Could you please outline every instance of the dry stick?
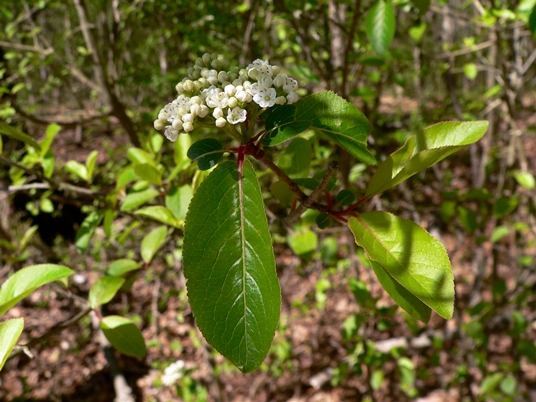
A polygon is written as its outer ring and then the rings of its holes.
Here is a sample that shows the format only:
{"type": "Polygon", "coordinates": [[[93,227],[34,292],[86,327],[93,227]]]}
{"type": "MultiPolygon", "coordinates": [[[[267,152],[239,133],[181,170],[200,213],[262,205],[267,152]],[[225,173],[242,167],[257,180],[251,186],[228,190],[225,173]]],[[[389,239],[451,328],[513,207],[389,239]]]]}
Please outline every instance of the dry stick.
{"type": "MultiPolygon", "coordinates": [[[[59,190],[70,191],[82,194],[93,196],[104,196],[107,194],[100,192],[96,191],[86,188],[77,186],[64,182],[57,181],[46,177],[36,170],[29,168],[0,155],[0,163],[11,166],[15,167],[22,170],[26,173],[30,175],[34,175],[44,180],[49,184],[49,188],[57,189],[59,190]]],[[[10,192],[12,187],[14,187],[14,191],[21,191],[23,186],[14,186],[10,186],[6,189],[10,192]]],[[[36,183],[33,188],[44,188],[45,183],[36,183]]]]}
{"type": "Polygon", "coordinates": [[[310,208],[314,205],[316,200],[323,192],[338,169],[339,166],[337,161],[332,161],[329,166],[327,171],[322,180],[319,184],[313,191],[309,197],[302,201],[298,207],[287,216],[284,220],[284,224],[290,225],[300,217],[303,212],[310,208]]]}

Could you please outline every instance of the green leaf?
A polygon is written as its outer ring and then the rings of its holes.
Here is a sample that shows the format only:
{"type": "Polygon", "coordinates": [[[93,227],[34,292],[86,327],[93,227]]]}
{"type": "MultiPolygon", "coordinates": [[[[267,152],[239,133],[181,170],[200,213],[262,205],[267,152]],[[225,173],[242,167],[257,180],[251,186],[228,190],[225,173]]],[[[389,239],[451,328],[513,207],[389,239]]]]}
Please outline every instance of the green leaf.
{"type": "Polygon", "coordinates": [[[142,179],[148,181],[148,182],[159,186],[162,184],[161,173],[153,166],[149,164],[137,164],[134,168],[135,173],[142,179]]]}
{"type": "Polygon", "coordinates": [[[462,224],[464,228],[468,233],[472,234],[475,232],[477,225],[477,218],[475,213],[467,207],[459,205],[456,209],[458,218],[462,224]]]}
{"type": "Polygon", "coordinates": [[[98,307],[111,301],[117,292],[121,287],[125,281],[125,279],[111,276],[104,276],[97,281],[90,289],[88,299],[91,309],[97,309],[98,307]]]}
{"type": "Polygon", "coordinates": [[[0,289],[0,317],[9,309],[31,293],[39,287],[50,282],[62,279],[75,273],[70,269],[63,266],[52,264],[39,264],[26,267],[18,271],[9,277],[2,285],[0,289]]]}
{"type": "Polygon", "coordinates": [[[92,237],[96,229],[99,225],[104,215],[105,210],[99,210],[93,212],[85,218],[78,230],[76,234],[76,238],[75,243],[77,249],[80,253],[84,252],[87,248],[92,237]]]}
{"type": "Polygon", "coordinates": [[[370,129],[370,124],[365,116],[359,111],[357,107],[332,92],[321,92],[302,98],[292,105],[283,105],[276,107],[268,117],[265,126],[268,134],[262,143],[267,146],[273,146],[284,142],[309,129],[313,129],[320,133],[324,134],[355,157],[368,164],[376,164],[375,157],[367,150],[367,139],[370,129]]]}
{"type": "Polygon", "coordinates": [[[273,195],[282,205],[286,207],[290,207],[296,198],[296,196],[289,187],[284,181],[280,180],[273,183],[269,186],[270,191],[273,195]]]}
{"type": "Polygon", "coordinates": [[[378,54],[382,55],[386,52],[394,37],[395,29],[395,17],[392,5],[390,0],[377,0],[367,13],[365,23],[365,30],[373,48],[378,54]]]}
{"type": "Polygon", "coordinates": [[[138,192],[129,193],[124,200],[121,206],[121,211],[129,211],[142,205],[160,194],[156,189],[150,187],[146,189],[138,192]]]}
{"type": "Polygon", "coordinates": [[[127,184],[137,179],[138,176],[136,174],[133,167],[130,165],[125,168],[121,170],[120,171],[117,176],[116,186],[116,190],[121,190],[125,188],[127,184]]]}
{"type": "Polygon", "coordinates": [[[34,225],[34,226],[29,227],[25,232],[19,243],[18,250],[20,252],[24,250],[35,233],[37,231],[39,227],[38,225],[34,225]]]}
{"type": "Polygon", "coordinates": [[[496,243],[506,236],[510,235],[510,228],[506,226],[497,226],[493,231],[491,237],[491,239],[492,243],[496,243]]]}
{"type": "Polygon", "coordinates": [[[45,137],[39,144],[41,149],[40,150],[40,156],[45,156],[45,155],[48,151],[54,139],[61,129],[61,127],[57,124],[53,123],[48,126],[45,133],[45,137]]]}
{"type": "Polygon", "coordinates": [[[126,318],[112,315],[103,318],[100,322],[100,327],[108,340],[117,350],[126,355],[139,358],[143,358],[146,354],[146,347],[144,339],[140,330],[135,326],[133,322],[126,318]]]}
{"type": "Polygon", "coordinates": [[[536,37],[536,4],[535,4],[529,16],[528,24],[531,31],[534,37],[536,37]]]}
{"type": "Polygon", "coordinates": [[[13,127],[9,125],[4,122],[0,121],[0,133],[29,145],[38,150],[40,150],[40,146],[32,137],[13,127]]]}
{"type": "Polygon", "coordinates": [[[94,170],[98,155],[99,152],[97,150],[93,150],[88,156],[86,160],[86,164],[87,177],[87,181],[91,181],[93,176],[94,170]]]}
{"type": "Polygon", "coordinates": [[[465,74],[468,79],[473,80],[475,79],[478,73],[478,68],[476,64],[474,63],[467,63],[463,65],[463,69],[465,74]]]}
{"type": "Polygon", "coordinates": [[[393,187],[417,173],[437,163],[450,155],[479,140],[485,133],[489,124],[487,121],[476,121],[474,122],[451,122],[441,123],[428,127],[419,135],[410,137],[402,148],[392,154],[380,164],[370,181],[366,193],[367,197],[371,197],[393,187]]]}
{"type": "Polygon", "coordinates": [[[518,207],[519,200],[517,197],[513,197],[501,196],[496,201],[493,206],[493,215],[498,218],[502,218],[509,214],[518,207]]]}
{"type": "Polygon", "coordinates": [[[351,217],[348,224],[350,229],[354,235],[357,244],[365,249],[369,258],[383,267],[389,275],[426,305],[434,310],[441,316],[447,319],[452,318],[454,302],[454,280],[448,256],[442,244],[414,222],[383,212],[362,213],[357,217],[351,217]]]}
{"type": "Polygon", "coordinates": [[[511,374],[509,374],[501,381],[500,386],[501,391],[505,394],[511,396],[515,396],[517,389],[518,386],[516,378],[511,374]]]}
{"type": "Polygon", "coordinates": [[[201,184],[194,194],[186,219],[183,257],[184,261],[184,273],[187,280],[188,298],[198,326],[209,343],[244,372],[249,372],[260,366],[268,352],[278,323],[281,300],[280,289],[275,268],[275,260],[260,187],[251,163],[246,159],[243,166],[243,174],[240,179],[236,162],[228,161],[217,166],[201,184]]]}
{"type": "Polygon", "coordinates": [[[307,177],[310,169],[312,153],[310,142],[302,138],[295,138],[283,151],[280,155],[278,161],[278,167],[291,178],[307,177]]]}
{"type": "Polygon", "coordinates": [[[16,344],[23,330],[24,326],[24,318],[14,318],[1,323],[0,324],[0,372],[5,364],[12,350],[16,344]]]}
{"type": "Polygon", "coordinates": [[[209,170],[215,166],[223,156],[222,145],[218,140],[211,138],[205,138],[196,142],[188,149],[187,156],[193,161],[197,161],[199,170],[209,170]]]}
{"type": "Polygon", "coordinates": [[[140,269],[140,264],[132,259],[119,259],[112,262],[109,266],[106,272],[108,275],[118,277],[122,276],[130,272],[135,270],[140,269]]]}
{"type": "Polygon", "coordinates": [[[482,395],[485,395],[490,392],[496,389],[504,378],[504,374],[502,373],[493,373],[488,375],[482,380],[482,381],[480,385],[482,395]]]}
{"type": "Polygon", "coordinates": [[[513,173],[516,180],[520,185],[529,190],[533,190],[536,185],[535,176],[528,172],[523,172],[517,171],[513,173]]]}
{"type": "Polygon", "coordinates": [[[74,175],[80,178],[85,181],[88,181],[88,171],[85,165],[73,160],[69,160],[65,165],[65,170],[74,175]]]}
{"type": "Polygon", "coordinates": [[[431,314],[431,309],[405,288],[396,281],[381,265],[376,262],[371,260],[371,264],[378,280],[382,286],[395,302],[403,309],[413,317],[425,323],[429,321],[431,314]]]}
{"type": "Polygon", "coordinates": [[[294,253],[300,256],[306,256],[316,250],[318,243],[318,237],[314,232],[310,230],[305,230],[307,231],[299,232],[293,235],[289,235],[289,244],[292,249],[294,253]]]}
{"type": "Polygon", "coordinates": [[[156,168],[156,164],[153,157],[150,154],[143,150],[139,148],[131,147],[133,148],[129,148],[127,152],[127,156],[130,161],[135,164],[148,164],[156,168]]]}
{"type": "Polygon", "coordinates": [[[165,239],[167,234],[167,229],[165,226],[161,226],[149,232],[142,240],[141,245],[141,254],[142,258],[147,264],[151,261],[159,247],[161,246],[165,239]]]}
{"type": "Polygon", "coordinates": [[[410,0],[413,5],[418,9],[420,14],[425,14],[428,10],[430,6],[431,1],[429,0],[410,0]]]}
{"type": "Polygon", "coordinates": [[[174,186],[170,189],[165,198],[165,205],[172,213],[177,219],[184,219],[186,215],[189,203],[192,197],[192,189],[190,185],[186,184],[180,187],[174,186]]]}
{"type": "Polygon", "coordinates": [[[51,150],[45,154],[41,161],[41,164],[43,168],[43,173],[46,178],[51,178],[54,172],[54,163],[55,161],[53,152],[51,150]]]}
{"type": "Polygon", "coordinates": [[[134,213],[160,222],[173,227],[182,228],[182,223],[178,219],[174,217],[171,211],[167,208],[163,206],[149,206],[138,210],[134,213]]]}

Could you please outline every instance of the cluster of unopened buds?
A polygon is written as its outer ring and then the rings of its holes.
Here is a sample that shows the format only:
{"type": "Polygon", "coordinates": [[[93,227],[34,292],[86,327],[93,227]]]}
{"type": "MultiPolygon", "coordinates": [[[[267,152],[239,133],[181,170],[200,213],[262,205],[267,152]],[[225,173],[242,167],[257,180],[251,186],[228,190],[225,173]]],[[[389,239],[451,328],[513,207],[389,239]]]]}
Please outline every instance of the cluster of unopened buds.
{"type": "Polygon", "coordinates": [[[226,71],[229,64],[222,55],[210,54],[206,53],[202,57],[197,59],[194,66],[188,69],[188,76],[175,86],[179,96],[162,109],[154,123],[155,130],[163,130],[166,137],[172,141],[176,141],[180,133],[189,133],[197,127],[208,127],[213,124],[219,128],[224,128],[228,124],[235,126],[245,122],[252,116],[257,116],[265,109],[276,105],[291,104],[298,100],[297,90],[298,82],[294,79],[281,72],[278,66],[270,65],[268,61],[257,59],[242,70],[236,67],[226,71]]]}

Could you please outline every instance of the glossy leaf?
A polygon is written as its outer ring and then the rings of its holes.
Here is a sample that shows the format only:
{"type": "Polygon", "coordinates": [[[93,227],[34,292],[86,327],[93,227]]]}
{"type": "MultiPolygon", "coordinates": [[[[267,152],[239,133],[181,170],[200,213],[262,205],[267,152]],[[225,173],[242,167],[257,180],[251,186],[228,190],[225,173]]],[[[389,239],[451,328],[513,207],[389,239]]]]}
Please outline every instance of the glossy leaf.
{"type": "Polygon", "coordinates": [[[410,0],[413,5],[418,9],[420,14],[425,14],[428,10],[430,7],[431,1],[429,0],[410,0]]]}
{"type": "Polygon", "coordinates": [[[370,181],[366,193],[368,197],[378,194],[396,185],[417,173],[437,163],[450,155],[479,140],[485,133],[489,125],[488,121],[477,121],[475,122],[449,122],[436,124],[425,129],[419,135],[410,137],[402,148],[392,154],[380,164],[370,181]]]}
{"type": "Polygon", "coordinates": [[[251,163],[246,159],[243,166],[243,176],[239,178],[236,162],[228,161],[218,165],[201,184],[192,199],[186,221],[183,256],[184,260],[184,273],[187,280],[188,298],[198,326],[209,343],[244,372],[249,372],[260,366],[269,351],[279,318],[281,299],[280,290],[275,268],[275,261],[260,187],[251,163]]]}
{"type": "Polygon", "coordinates": [[[33,147],[38,150],[40,150],[40,145],[29,135],[24,133],[16,128],[9,125],[2,121],[0,121],[0,133],[17,140],[22,142],[33,147]]]}
{"type": "Polygon", "coordinates": [[[310,169],[312,155],[310,142],[302,138],[294,138],[288,145],[279,156],[278,163],[278,167],[291,178],[307,177],[310,169]]]}
{"type": "Polygon", "coordinates": [[[49,124],[45,132],[45,138],[39,142],[40,148],[40,154],[43,158],[46,155],[54,139],[61,129],[61,128],[58,124],[52,123],[53,124],[49,124]]]}
{"type": "Polygon", "coordinates": [[[0,371],[1,371],[7,360],[11,352],[15,346],[23,330],[24,326],[24,318],[14,318],[1,323],[0,324],[0,371]]]}
{"type": "Polygon", "coordinates": [[[167,234],[167,229],[165,226],[161,226],[149,232],[142,240],[141,245],[141,255],[143,260],[147,263],[151,261],[159,247],[161,246],[165,239],[167,234]]]}
{"type": "Polygon", "coordinates": [[[90,289],[88,299],[91,309],[97,309],[98,307],[111,301],[117,292],[121,287],[125,281],[125,279],[111,276],[104,276],[97,281],[90,289]]]}
{"type": "Polygon", "coordinates": [[[167,225],[179,228],[183,226],[179,220],[173,216],[172,212],[167,208],[163,206],[149,206],[138,210],[134,213],[158,221],[167,225]]]}
{"type": "Polygon", "coordinates": [[[88,182],[92,180],[95,167],[97,159],[99,153],[97,150],[93,150],[88,156],[86,160],[87,178],[88,182]]]}
{"type": "Polygon", "coordinates": [[[151,187],[141,191],[129,193],[122,203],[121,207],[121,211],[129,211],[142,205],[159,195],[159,192],[155,189],[151,187]]]}
{"type": "Polygon", "coordinates": [[[371,260],[372,267],[380,283],[385,290],[398,305],[413,317],[425,323],[429,321],[431,314],[431,309],[405,288],[396,281],[381,265],[376,262],[371,260]]]}
{"type": "Polygon", "coordinates": [[[369,10],[367,13],[365,21],[365,29],[369,40],[373,48],[378,54],[383,55],[389,47],[394,37],[395,29],[395,17],[392,5],[390,0],[377,0],[369,10]]]}
{"type": "Polygon", "coordinates": [[[152,156],[148,153],[142,149],[133,147],[128,149],[127,154],[128,159],[135,164],[148,164],[156,168],[156,164],[153,156],[152,156]]]}
{"type": "Polygon", "coordinates": [[[375,164],[376,160],[367,148],[367,139],[370,129],[370,125],[366,117],[359,111],[357,107],[332,92],[320,92],[303,98],[293,104],[279,106],[268,116],[265,126],[268,134],[262,142],[267,146],[273,146],[284,142],[309,129],[313,129],[320,133],[325,135],[355,157],[368,164],[375,164]]]}
{"type": "Polygon", "coordinates": [[[362,213],[357,217],[350,218],[348,225],[355,237],[356,243],[364,249],[371,260],[377,262],[392,277],[401,285],[438,314],[447,319],[452,318],[454,301],[454,280],[448,256],[442,244],[414,222],[383,212],[362,213]]]}
{"type": "Polygon", "coordinates": [[[93,212],[88,216],[86,217],[77,231],[76,236],[75,244],[79,252],[84,252],[88,246],[91,239],[96,229],[99,225],[104,215],[105,210],[99,210],[94,212],[93,212]]]}
{"type": "Polygon", "coordinates": [[[172,213],[177,219],[184,219],[186,215],[188,207],[192,197],[192,187],[186,183],[184,186],[178,187],[175,186],[170,189],[165,198],[165,205],[172,213]]]}
{"type": "Polygon", "coordinates": [[[134,323],[128,319],[120,316],[115,316],[111,315],[103,318],[100,322],[100,327],[106,337],[115,349],[126,355],[139,358],[143,358],[146,354],[146,347],[144,339],[140,330],[136,327],[134,323]]]}
{"type": "Polygon", "coordinates": [[[131,259],[119,259],[112,262],[109,266],[106,272],[108,275],[117,277],[122,276],[132,271],[136,270],[140,268],[140,264],[138,262],[131,259]]]}
{"type": "Polygon", "coordinates": [[[76,161],[72,160],[69,160],[65,165],[65,170],[81,179],[85,181],[88,181],[88,172],[86,166],[76,161]]]}
{"type": "Polygon", "coordinates": [[[191,146],[187,152],[187,156],[193,161],[197,161],[199,170],[208,170],[214,167],[219,161],[223,155],[222,148],[222,144],[218,140],[211,138],[205,138],[198,141],[191,146]]]}
{"type": "Polygon", "coordinates": [[[162,184],[161,173],[153,166],[149,164],[145,163],[143,164],[139,164],[135,165],[134,170],[137,175],[142,179],[148,181],[148,182],[159,186],[162,184]]]}
{"type": "Polygon", "coordinates": [[[0,289],[0,316],[39,287],[51,282],[65,278],[73,274],[72,270],[64,266],[52,264],[39,264],[23,268],[10,276],[2,285],[0,289]]]}

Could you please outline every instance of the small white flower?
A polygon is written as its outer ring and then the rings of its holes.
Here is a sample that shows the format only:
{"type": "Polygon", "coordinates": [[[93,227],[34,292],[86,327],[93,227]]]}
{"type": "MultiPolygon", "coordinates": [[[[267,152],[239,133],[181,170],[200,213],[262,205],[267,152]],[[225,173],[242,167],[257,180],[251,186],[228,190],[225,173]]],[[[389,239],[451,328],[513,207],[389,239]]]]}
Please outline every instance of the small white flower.
{"type": "Polygon", "coordinates": [[[237,124],[245,121],[247,117],[247,111],[244,109],[237,107],[232,108],[234,109],[230,109],[228,110],[227,121],[231,124],[237,124]]]}
{"type": "Polygon", "coordinates": [[[199,117],[202,118],[206,117],[208,114],[210,109],[205,105],[201,105],[200,108],[200,110],[198,114],[199,117]]]}
{"type": "Polygon", "coordinates": [[[224,89],[225,93],[230,97],[232,97],[236,92],[236,86],[234,85],[228,84],[230,85],[226,85],[224,89]]]}
{"type": "Polygon", "coordinates": [[[277,95],[276,90],[273,88],[266,88],[268,89],[263,89],[257,92],[253,97],[253,101],[263,108],[270,107],[274,106],[277,95]]]}
{"type": "Polygon", "coordinates": [[[290,92],[296,90],[298,87],[298,83],[295,79],[288,77],[287,77],[283,86],[283,90],[287,92],[290,92]]]}
{"type": "Polygon", "coordinates": [[[216,119],[215,124],[218,128],[220,128],[224,127],[227,123],[226,119],[222,117],[216,119]]]}

